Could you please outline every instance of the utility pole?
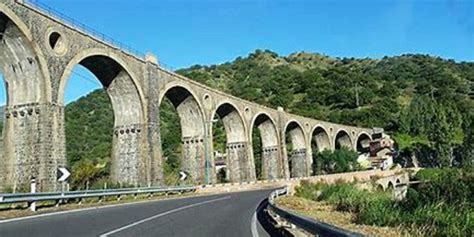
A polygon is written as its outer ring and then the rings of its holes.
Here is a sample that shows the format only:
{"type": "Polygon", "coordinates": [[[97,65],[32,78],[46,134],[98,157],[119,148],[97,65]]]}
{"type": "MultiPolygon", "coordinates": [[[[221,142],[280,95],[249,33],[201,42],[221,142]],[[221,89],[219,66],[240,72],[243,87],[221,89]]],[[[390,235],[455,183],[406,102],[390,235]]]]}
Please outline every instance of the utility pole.
{"type": "Polygon", "coordinates": [[[356,81],[355,86],[356,102],[356,106],[357,110],[360,110],[359,103],[359,95],[358,84],[356,81]]]}

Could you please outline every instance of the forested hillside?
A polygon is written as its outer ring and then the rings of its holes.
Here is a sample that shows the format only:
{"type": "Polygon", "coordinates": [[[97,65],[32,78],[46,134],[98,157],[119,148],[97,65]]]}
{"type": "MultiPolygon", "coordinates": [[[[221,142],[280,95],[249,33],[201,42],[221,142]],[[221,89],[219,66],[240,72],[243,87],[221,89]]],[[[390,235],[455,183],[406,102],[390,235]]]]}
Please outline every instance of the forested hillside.
{"type": "MultiPolygon", "coordinates": [[[[280,56],[270,51],[258,50],[245,58],[240,57],[231,62],[219,65],[205,66],[196,65],[176,72],[199,82],[245,99],[272,107],[282,106],[288,112],[338,123],[369,127],[382,127],[394,136],[399,144],[402,157],[417,156],[421,163],[428,166],[445,166],[467,164],[472,164],[473,159],[474,105],[474,63],[461,63],[425,55],[405,55],[380,59],[333,58],[317,54],[305,53],[296,53],[286,56],[280,56]]],[[[67,154],[70,165],[87,173],[76,177],[90,177],[93,181],[107,174],[108,170],[113,126],[113,115],[109,99],[103,91],[96,91],[66,106],[66,116],[67,154]]],[[[179,121],[170,103],[162,106],[161,116],[163,146],[167,157],[176,161],[167,170],[173,170],[179,161],[179,121]]],[[[217,129],[217,136],[220,144],[224,138],[221,130],[217,129]]]]}

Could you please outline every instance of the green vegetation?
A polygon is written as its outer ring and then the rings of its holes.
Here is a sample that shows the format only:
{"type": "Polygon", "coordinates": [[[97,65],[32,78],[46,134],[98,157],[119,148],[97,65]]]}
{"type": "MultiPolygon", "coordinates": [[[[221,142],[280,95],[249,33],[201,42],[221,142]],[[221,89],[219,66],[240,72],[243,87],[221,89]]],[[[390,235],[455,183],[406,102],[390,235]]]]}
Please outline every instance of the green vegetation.
{"type": "Polygon", "coordinates": [[[382,226],[399,226],[415,234],[421,234],[425,236],[472,236],[474,228],[474,174],[472,168],[458,169],[427,169],[419,171],[415,178],[426,182],[408,189],[406,200],[398,201],[393,200],[391,193],[379,191],[371,192],[358,189],[352,184],[343,183],[334,185],[301,183],[303,184],[295,190],[297,196],[316,201],[326,201],[332,205],[339,211],[355,213],[355,223],[382,226]]]}
{"type": "Polygon", "coordinates": [[[315,153],[313,155],[313,172],[316,174],[326,174],[346,172],[361,170],[357,161],[358,156],[357,152],[352,151],[342,146],[342,148],[333,152],[329,150],[324,150],[323,152],[315,153]]]}
{"type": "MultiPolygon", "coordinates": [[[[474,103],[472,99],[472,93],[474,77],[474,63],[457,62],[423,55],[406,55],[384,58],[379,60],[346,58],[342,59],[307,53],[297,53],[282,57],[270,51],[257,50],[244,59],[240,57],[232,62],[209,66],[194,66],[177,72],[192,79],[223,91],[257,103],[272,107],[282,106],[289,112],[318,119],[347,124],[367,127],[378,126],[393,134],[400,147],[402,163],[417,158],[423,166],[461,166],[472,165],[474,158],[474,103]]],[[[103,91],[96,91],[66,106],[66,120],[67,154],[69,165],[74,171],[81,170],[82,174],[73,176],[73,184],[77,187],[84,187],[86,182],[97,182],[105,178],[109,172],[113,122],[113,112],[108,98],[103,91]]],[[[171,104],[165,101],[161,108],[161,138],[163,143],[164,155],[167,159],[164,170],[169,184],[175,182],[181,156],[180,131],[179,119],[171,104]]],[[[225,133],[221,121],[213,125],[214,148],[221,153],[225,152],[225,133]]],[[[347,170],[345,165],[337,165],[337,170],[347,170]]],[[[254,138],[254,146],[260,143],[254,138]]],[[[324,172],[336,172],[330,170],[324,172]]]]}
{"type": "Polygon", "coordinates": [[[472,99],[472,93],[474,86],[474,63],[456,62],[426,55],[405,55],[380,59],[331,58],[323,55],[300,52],[284,57],[270,51],[257,50],[246,58],[238,58],[232,62],[219,65],[205,66],[196,65],[187,69],[178,70],[178,73],[200,82],[245,99],[272,107],[283,106],[287,112],[333,122],[368,127],[384,127],[400,143],[401,157],[404,163],[416,158],[425,166],[433,167],[458,166],[471,164],[474,159],[473,139],[474,103],[472,99]]]}
{"type": "Polygon", "coordinates": [[[71,187],[83,189],[90,183],[98,182],[102,178],[107,177],[110,172],[110,159],[112,147],[113,131],[113,110],[109,98],[103,90],[97,90],[84,97],[66,106],[65,111],[66,129],[66,147],[68,163],[72,170],[71,187]]]}

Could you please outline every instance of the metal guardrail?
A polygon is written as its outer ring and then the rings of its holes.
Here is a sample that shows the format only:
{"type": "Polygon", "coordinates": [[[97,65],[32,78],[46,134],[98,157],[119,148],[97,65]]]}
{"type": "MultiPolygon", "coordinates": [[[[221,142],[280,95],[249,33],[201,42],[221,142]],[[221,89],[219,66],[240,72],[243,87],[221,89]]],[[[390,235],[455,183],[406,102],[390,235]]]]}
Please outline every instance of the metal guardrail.
{"type": "Polygon", "coordinates": [[[268,199],[268,206],[271,211],[278,216],[284,219],[290,223],[304,230],[309,233],[313,234],[317,236],[352,237],[359,237],[364,235],[358,233],[349,231],[326,223],[320,222],[310,218],[297,214],[293,212],[277,206],[274,202],[274,198],[288,194],[287,188],[274,190],[270,195],[268,199]]]}
{"type": "Polygon", "coordinates": [[[157,193],[190,192],[194,192],[197,188],[193,186],[184,186],[182,187],[158,187],[136,188],[111,189],[91,190],[77,191],[61,192],[39,193],[26,193],[4,194],[0,194],[0,204],[22,203],[23,202],[29,203],[43,201],[59,201],[71,199],[79,199],[99,197],[116,196],[126,195],[151,194],[157,193]]]}

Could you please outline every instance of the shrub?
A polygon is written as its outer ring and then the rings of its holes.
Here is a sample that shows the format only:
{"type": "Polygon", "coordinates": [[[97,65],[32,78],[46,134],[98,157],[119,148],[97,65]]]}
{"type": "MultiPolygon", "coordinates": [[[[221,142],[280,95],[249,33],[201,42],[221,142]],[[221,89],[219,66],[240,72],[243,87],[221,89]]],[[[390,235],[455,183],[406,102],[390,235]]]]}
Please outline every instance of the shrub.
{"type": "Polygon", "coordinates": [[[426,169],[419,172],[414,178],[428,182],[409,188],[406,199],[402,201],[392,200],[392,193],[380,191],[372,192],[357,189],[353,184],[345,183],[332,185],[303,183],[297,190],[297,196],[319,201],[325,201],[331,204],[339,211],[346,211],[354,213],[356,223],[381,226],[401,226],[414,233],[429,236],[473,236],[474,225],[473,192],[473,176],[472,169],[457,170],[453,169],[426,169]]]}
{"type": "Polygon", "coordinates": [[[357,161],[358,156],[357,153],[344,147],[335,151],[325,150],[313,156],[314,163],[313,161],[314,167],[314,173],[318,174],[331,173],[336,173],[347,172],[361,169],[357,161]]]}
{"type": "Polygon", "coordinates": [[[474,196],[474,172],[472,172],[472,168],[459,169],[451,168],[445,168],[441,169],[428,169],[420,170],[414,177],[416,180],[425,181],[414,188],[410,188],[407,195],[408,195],[407,201],[410,206],[438,202],[446,202],[452,204],[467,202],[473,203],[472,199],[474,196]]]}

